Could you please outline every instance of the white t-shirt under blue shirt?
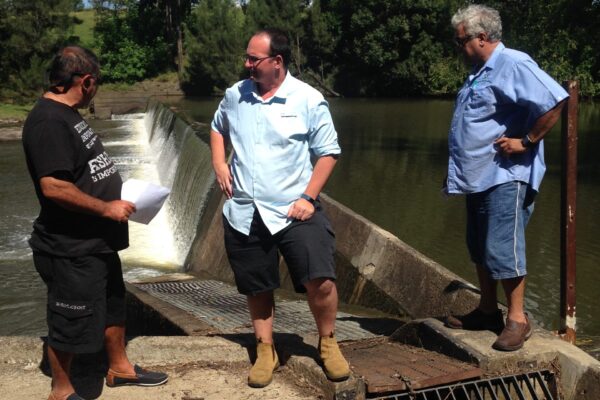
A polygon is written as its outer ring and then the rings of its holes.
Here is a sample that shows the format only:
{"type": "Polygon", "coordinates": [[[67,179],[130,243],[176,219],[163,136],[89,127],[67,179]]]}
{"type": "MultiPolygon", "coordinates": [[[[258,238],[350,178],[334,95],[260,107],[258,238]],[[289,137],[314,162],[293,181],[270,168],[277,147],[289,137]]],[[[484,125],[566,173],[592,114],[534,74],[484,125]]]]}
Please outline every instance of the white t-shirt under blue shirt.
{"type": "Polygon", "coordinates": [[[290,207],[305,190],[312,175],[313,167],[310,158],[341,154],[341,151],[327,102],[317,90],[295,78],[288,72],[282,84],[271,99],[263,100],[259,94],[255,83],[251,80],[240,81],[228,89],[215,114],[211,125],[211,129],[229,138],[233,147],[231,170],[233,178],[233,196],[225,202],[223,212],[229,223],[236,230],[248,236],[255,208],[257,209],[270,232],[274,234],[293,222],[286,217],[290,207]]]}
{"type": "Polygon", "coordinates": [[[568,96],[567,92],[545,72],[525,53],[510,49],[499,43],[486,63],[478,70],[471,73],[458,93],[449,134],[449,159],[447,189],[449,193],[477,193],[499,184],[517,180],[530,184],[534,190],[538,191],[545,171],[543,140],[522,154],[514,154],[505,158],[493,142],[502,136],[521,138],[528,133],[538,118],[554,107],[568,96]]]}

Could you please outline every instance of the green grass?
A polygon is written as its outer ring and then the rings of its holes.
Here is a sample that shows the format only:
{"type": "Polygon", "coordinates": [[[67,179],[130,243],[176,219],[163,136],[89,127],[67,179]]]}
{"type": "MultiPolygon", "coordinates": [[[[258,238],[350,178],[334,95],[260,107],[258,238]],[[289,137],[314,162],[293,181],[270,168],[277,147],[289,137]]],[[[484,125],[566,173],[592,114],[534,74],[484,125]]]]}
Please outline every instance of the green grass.
{"type": "Polygon", "coordinates": [[[12,104],[0,103],[0,120],[17,120],[21,121],[25,119],[27,115],[33,106],[33,104],[27,105],[16,105],[12,104]]]}
{"type": "Polygon", "coordinates": [[[102,91],[126,91],[135,90],[147,84],[150,84],[154,82],[163,83],[174,83],[178,82],[178,77],[177,72],[172,71],[163,73],[155,77],[147,79],[143,81],[130,84],[125,82],[109,83],[104,83],[100,86],[102,91]]]}
{"type": "Polygon", "coordinates": [[[74,12],[72,15],[82,22],[81,24],[75,24],[74,29],[73,35],[79,37],[82,46],[88,48],[93,49],[94,41],[94,35],[93,31],[95,24],[95,9],[90,9],[74,12]]]}

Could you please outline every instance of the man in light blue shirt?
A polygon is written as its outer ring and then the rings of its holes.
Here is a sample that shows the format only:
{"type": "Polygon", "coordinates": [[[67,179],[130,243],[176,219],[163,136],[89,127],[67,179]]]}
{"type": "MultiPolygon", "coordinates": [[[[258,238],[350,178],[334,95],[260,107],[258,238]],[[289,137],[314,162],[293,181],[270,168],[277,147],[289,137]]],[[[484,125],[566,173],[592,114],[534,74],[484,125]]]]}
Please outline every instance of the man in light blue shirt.
{"type": "Polygon", "coordinates": [[[211,146],[213,165],[219,186],[227,198],[223,208],[226,252],[240,293],[247,295],[249,309],[257,341],[257,359],[249,374],[248,382],[251,387],[263,387],[271,383],[273,370],[280,364],[273,343],[274,291],[279,285],[279,251],[284,256],[297,293],[305,291],[319,331],[319,350],[327,378],[336,381],[348,379],[350,367],[339,350],[334,334],[338,297],[335,283],[334,252],[334,235],[328,220],[322,212],[318,196],[329,177],[341,152],[327,103],[319,92],[290,75],[287,68],[291,55],[289,40],[284,32],[272,28],[258,32],[250,39],[245,58],[245,66],[251,78],[238,82],[228,89],[215,114],[211,127],[211,146]],[[226,159],[226,145],[229,141],[234,149],[230,166],[226,159]]]}
{"type": "Polygon", "coordinates": [[[507,48],[500,42],[502,30],[500,16],[496,10],[482,5],[472,5],[458,11],[452,18],[456,44],[466,61],[473,69],[458,93],[449,134],[449,161],[446,191],[451,194],[466,194],[467,212],[467,243],[471,257],[476,265],[481,291],[479,307],[467,315],[448,317],[446,325],[452,328],[477,330],[486,329],[502,332],[492,347],[498,350],[511,351],[521,348],[531,334],[531,326],[523,308],[526,270],[525,249],[525,228],[533,209],[533,201],[545,172],[543,138],[557,121],[567,95],[566,91],[540,68],[527,54],[507,48]],[[501,282],[507,298],[508,312],[505,324],[497,303],[497,281],[501,282]]]}

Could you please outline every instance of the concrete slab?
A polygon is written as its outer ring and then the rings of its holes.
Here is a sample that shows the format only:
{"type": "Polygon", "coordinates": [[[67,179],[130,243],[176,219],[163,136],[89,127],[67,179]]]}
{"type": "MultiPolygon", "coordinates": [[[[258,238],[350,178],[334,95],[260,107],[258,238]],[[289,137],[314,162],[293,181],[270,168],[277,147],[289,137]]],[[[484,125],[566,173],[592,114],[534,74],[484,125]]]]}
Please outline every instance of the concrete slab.
{"type": "Polygon", "coordinates": [[[532,337],[527,341],[522,349],[512,352],[495,351],[491,346],[497,336],[491,331],[466,331],[446,328],[440,320],[430,318],[421,320],[414,320],[402,327],[392,335],[391,339],[442,353],[462,360],[475,363],[488,375],[505,375],[541,369],[549,369],[558,373],[563,399],[600,399],[600,362],[582,350],[562,340],[543,329],[535,327],[532,337]]]}

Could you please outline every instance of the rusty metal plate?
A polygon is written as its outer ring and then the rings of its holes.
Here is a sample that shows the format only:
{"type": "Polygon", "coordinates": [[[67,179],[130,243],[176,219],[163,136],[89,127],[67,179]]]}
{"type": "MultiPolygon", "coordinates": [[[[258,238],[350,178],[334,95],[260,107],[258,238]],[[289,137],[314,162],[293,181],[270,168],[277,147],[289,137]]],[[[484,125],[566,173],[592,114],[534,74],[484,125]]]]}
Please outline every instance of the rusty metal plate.
{"type": "Polygon", "coordinates": [[[366,384],[368,393],[372,394],[421,389],[455,382],[482,376],[482,371],[478,368],[443,355],[423,349],[390,341],[386,338],[376,338],[352,342],[348,342],[340,344],[343,353],[347,358],[355,374],[362,377],[366,384]]]}

